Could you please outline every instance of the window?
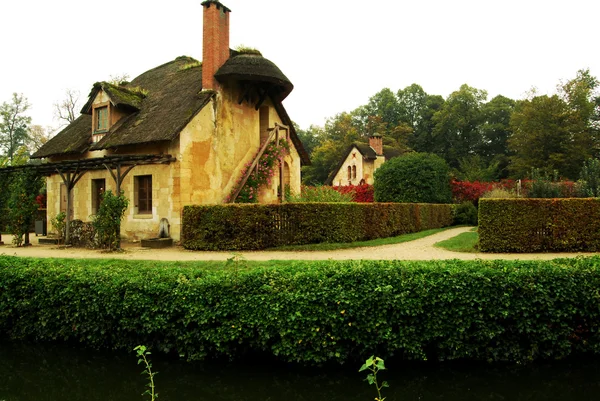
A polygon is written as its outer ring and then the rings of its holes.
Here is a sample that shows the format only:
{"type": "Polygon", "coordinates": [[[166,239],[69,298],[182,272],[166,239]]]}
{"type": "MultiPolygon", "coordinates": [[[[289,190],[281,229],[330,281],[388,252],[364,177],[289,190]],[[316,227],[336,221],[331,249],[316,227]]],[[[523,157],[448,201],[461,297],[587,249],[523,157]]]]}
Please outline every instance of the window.
{"type": "Polygon", "coordinates": [[[356,178],[356,165],[353,165],[352,168],[352,179],[355,180],[356,178]]]}
{"type": "Polygon", "coordinates": [[[105,179],[93,179],[91,187],[92,191],[92,214],[96,214],[99,208],[102,201],[103,195],[106,188],[105,183],[105,179]]]}
{"type": "Polygon", "coordinates": [[[347,169],[348,173],[348,180],[350,181],[352,178],[352,167],[350,166],[349,165],[347,169]]]}
{"type": "Polygon", "coordinates": [[[135,196],[136,200],[137,214],[152,214],[152,175],[146,175],[144,176],[135,176],[135,196]]]}
{"type": "Polygon", "coordinates": [[[104,107],[99,107],[95,109],[95,113],[96,125],[94,131],[96,132],[100,132],[107,131],[109,127],[108,124],[108,106],[102,106],[104,107]]]}
{"type": "Polygon", "coordinates": [[[259,109],[259,114],[260,136],[260,140],[261,144],[265,142],[268,139],[269,135],[269,130],[268,132],[269,124],[269,108],[266,106],[264,106],[259,109]]]}

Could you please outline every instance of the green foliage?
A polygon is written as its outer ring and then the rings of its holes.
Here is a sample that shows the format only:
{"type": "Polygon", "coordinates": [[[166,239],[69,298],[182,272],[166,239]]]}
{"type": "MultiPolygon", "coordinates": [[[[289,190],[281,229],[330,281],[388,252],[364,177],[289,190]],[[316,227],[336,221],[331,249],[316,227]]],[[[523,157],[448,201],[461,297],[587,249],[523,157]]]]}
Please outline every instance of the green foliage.
{"type": "Polygon", "coordinates": [[[138,344],[144,344],[155,352],[169,353],[190,360],[213,358],[239,358],[254,352],[267,353],[282,361],[313,365],[326,363],[363,362],[362,355],[422,360],[447,360],[462,359],[516,362],[564,358],[579,355],[598,355],[600,351],[600,315],[598,289],[600,285],[600,257],[543,261],[309,261],[279,262],[276,268],[266,266],[240,270],[236,275],[227,269],[210,270],[195,263],[171,263],[167,266],[150,261],[142,265],[136,261],[34,259],[0,256],[0,335],[6,339],[30,341],[59,341],[99,348],[130,350],[138,344]]]}
{"type": "Polygon", "coordinates": [[[479,222],[480,250],[484,252],[572,252],[576,251],[595,252],[600,251],[600,199],[594,198],[577,199],[569,198],[559,199],[480,199],[479,206],[479,222]]]}
{"type": "Polygon", "coordinates": [[[590,197],[600,197],[600,160],[591,158],[585,161],[582,169],[580,175],[580,190],[583,196],[590,197]]]}
{"type": "Polygon", "coordinates": [[[445,161],[438,156],[432,154],[418,153],[411,153],[392,159],[383,164],[374,174],[374,194],[376,202],[412,202],[435,203],[450,203],[452,197],[450,185],[449,168],[445,161]]]}
{"type": "Polygon", "coordinates": [[[262,249],[286,245],[296,245],[327,242],[336,243],[350,242],[396,236],[402,234],[451,225],[451,205],[412,204],[342,203],[286,203],[263,205],[201,205],[184,207],[182,223],[182,244],[186,249],[201,250],[235,250],[262,249]]]}
{"type": "Polygon", "coordinates": [[[65,221],[66,217],[66,213],[64,212],[59,212],[57,215],[50,219],[50,222],[53,229],[56,234],[59,238],[59,241],[63,238],[65,237],[65,231],[66,223],[65,221]]]}
{"type": "Polygon", "coordinates": [[[530,174],[530,182],[527,189],[527,197],[532,198],[556,198],[560,197],[561,193],[559,185],[558,171],[554,170],[552,176],[545,172],[543,172],[536,168],[532,168],[530,174]]]}
{"type": "Polygon", "coordinates": [[[486,163],[482,157],[478,155],[473,155],[458,159],[458,168],[453,171],[454,176],[461,181],[468,181],[473,182],[477,181],[484,182],[489,182],[496,181],[498,177],[497,171],[499,167],[499,162],[486,163]]]}
{"type": "Polygon", "coordinates": [[[478,213],[477,209],[473,203],[468,201],[453,206],[453,225],[470,225],[477,226],[478,220],[478,213]]]}
{"type": "Polygon", "coordinates": [[[129,202],[122,192],[118,195],[113,195],[112,190],[106,190],[103,195],[102,201],[97,213],[93,217],[92,223],[96,236],[97,246],[114,251],[120,247],[120,229],[121,221],[128,206],[129,202]]]}
{"type": "Polygon", "coordinates": [[[329,186],[323,186],[319,185],[317,186],[302,186],[301,190],[301,194],[289,197],[287,201],[294,203],[321,202],[353,202],[353,195],[350,193],[343,194],[329,186]]]}
{"type": "Polygon", "coordinates": [[[482,107],[487,97],[487,91],[477,89],[464,84],[459,90],[450,94],[443,106],[433,117],[434,124],[433,137],[435,141],[434,152],[444,158],[451,167],[456,168],[460,159],[475,153],[480,148],[482,141],[480,127],[483,121],[482,107]]]}
{"type": "Polygon", "coordinates": [[[23,94],[14,93],[10,103],[5,102],[0,105],[0,148],[8,158],[11,164],[18,149],[24,147],[28,140],[28,127],[31,122],[31,118],[25,115],[30,106],[23,94]]]}
{"type": "Polygon", "coordinates": [[[388,383],[385,381],[380,385],[378,384],[377,377],[377,373],[382,370],[385,370],[384,360],[378,357],[372,356],[366,360],[359,370],[361,372],[368,369],[371,373],[367,374],[366,381],[371,385],[375,385],[377,393],[376,401],[384,401],[386,398],[381,396],[381,390],[386,387],[389,387],[388,383]]]}
{"type": "Polygon", "coordinates": [[[36,173],[30,170],[24,170],[14,174],[11,181],[10,190],[10,195],[8,201],[9,216],[10,220],[9,227],[10,232],[13,236],[13,241],[15,245],[19,246],[23,245],[24,237],[28,236],[30,229],[34,220],[35,213],[39,206],[36,200],[44,183],[44,179],[36,173]]]}
{"type": "Polygon", "coordinates": [[[142,372],[143,375],[147,375],[148,379],[147,390],[141,395],[148,395],[151,401],[155,401],[158,397],[158,393],[155,392],[154,376],[159,372],[152,372],[152,364],[148,357],[152,352],[148,351],[146,346],[142,345],[138,345],[133,349],[136,353],[138,357],[138,365],[144,363],[145,368],[142,372]]]}

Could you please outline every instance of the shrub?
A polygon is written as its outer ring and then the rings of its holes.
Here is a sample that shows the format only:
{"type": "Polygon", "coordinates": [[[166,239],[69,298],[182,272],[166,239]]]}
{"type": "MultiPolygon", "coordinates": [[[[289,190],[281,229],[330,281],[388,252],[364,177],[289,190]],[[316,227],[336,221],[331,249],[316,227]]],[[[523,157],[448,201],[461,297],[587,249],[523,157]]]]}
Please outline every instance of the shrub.
{"type": "Polygon", "coordinates": [[[410,202],[433,203],[450,203],[452,196],[449,181],[449,168],[445,161],[437,155],[424,153],[410,153],[404,156],[391,159],[382,165],[374,174],[374,197],[377,202],[410,202]]]}
{"type": "Polygon", "coordinates": [[[571,199],[481,199],[479,206],[479,224],[480,250],[484,252],[565,252],[582,251],[595,252],[600,251],[600,199],[595,198],[571,199]]]}
{"type": "Polygon", "coordinates": [[[374,202],[374,190],[372,185],[366,184],[363,184],[355,186],[353,185],[343,186],[334,186],[333,189],[343,194],[348,194],[352,195],[351,201],[356,202],[374,202]]]}
{"type": "Polygon", "coordinates": [[[207,269],[204,265],[125,261],[33,259],[0,256],[0,336],[14,340],[59,341],[101,348],[129,350],[139,344],[145,344],[158,352],[169,353],[191,360],[211,358],[239,358],[251,352],[265,352],[283,361],[309,365],[364,360],[364,356],[376,354],[383,358],[393,355],[403,359],[434,360],[470,359],[474,360],[519,362],[600,353],[600,310],[597,305],[600,285],[600,258],[545,261],[357,261],[281,262],[277,268],[261,267],[231,271],[224,269],[207,269]]]}
{"type": "Polygon", "coordinates": [[[343,193],[328,186],[301,186],[301,195],[292,195],[288,198],[290,203],[324,202],[351,202],[353,199],[353,195],[349,193],[343,193]]]}
{"type": "Polygon", "coordinates": [[[590,197],[600,197],[600,160],[590,158],[585,161],[582,169],[580,175],[580,180],[581,192],[583,196],[590,197]]]}
{"type": "Polygon", "coordinates": [[[454,205],[453,212],[453,225],[472,225],[477,226],[478,220],[478,212],[476,206],[471,202],[467,201],[462,203],[458,205],[454,205]]]}
{"type": "Polygon", "coordinates": [[[285,245],[297,245],[326,242],[337,243],[350,242],[395,236],[402,234],[447,226],[452,222],[451,205],[427,204],[359,203],[286,203],[266,205],[201,205],[184,207],[182,223],[182,244],[186,249],[203,250],[228,250],[261,249],[285,245]]]}
{"type": "Polygon", "coordinates": [[[120,248],[120,227],[121,221],[128,206],[128,199],[124,196],[122,191],[120,195],[114,195],[110,189],[104,192],[100,206],[97,213],[93,217],[92,225],[96,235],[96,245],[99,247],[114,250],[120,248]]]}
{"type": "Polygon", "coordinates": [[[514,191],[502,188],[495,188],[485,193],[480,197],[483,198],[516,198],[518,197],[516,193],[514,191]]]}

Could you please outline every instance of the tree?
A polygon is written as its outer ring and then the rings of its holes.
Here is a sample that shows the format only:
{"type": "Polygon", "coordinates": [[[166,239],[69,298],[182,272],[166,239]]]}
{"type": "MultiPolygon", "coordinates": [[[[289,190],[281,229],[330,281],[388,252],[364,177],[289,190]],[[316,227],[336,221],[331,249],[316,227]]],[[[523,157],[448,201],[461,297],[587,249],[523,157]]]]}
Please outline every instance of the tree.
{"type": "Polygon", "coordinates": [[[29,129],[29,139],[28,148],[31,153],[33,153],[40,149],[51,137],[54,130],[50,127],[43,128],[42,126],[38,125],[31,125],[29,129]]]}
{"type": "Polygon", "coordinates": [[[482,142],[478,151],[483,161],[490,166],[494,165],[497,167],[499,175],[497,178],[507,178],[510,152],[508,146],[508,139],[511,134],[510,123],[510,119],[516,105],[515,101],[499,94],[481,107],[483,123],[480,128],[481,130],[482,142]]]}
{"type": "Polygon", "coordinates": [[[39,206],[36,201],[36,198],[39,194],[45,180],[35,172],[31,170],[24,170],[14,174],[10,187],[10,195],[8,199],[8,203],[10,223],[9,225],[11,234],[13,234],[13,242],[18,246],[29,244],[29,229],[33,222],[35,212],[39,206]]]}
{"type": "Polygon", "coordinates": [[[512,115],[510,125],[513,133],[508,142],[510,150],[514,153],[511,157],[510,171],[512,176],[519,178],[525,178],[532,168],[538,168],[547,174],[557,170],[561,176],[574,177],[568,173],[570,162],[567,158],[567,147],[571,136],[570,133],[571,115],[567,104],[557,95],[550,96],[544,95],[524,100],[518,102],[512,115]]]}
{"type": "Polygon", "coordinates": [[[525,176],[532,168],[538,168],[547,173],[557,170],[560,176],[573,179],[577,178],[581,166],[586,159],[597,156],[600,150],[599,126],[600,100],[597,91],[599,84],[598,80],[590,75],[589,70],[579,70],[575,78],[559,85],[557,94],[550,96],[534,96],[518,102],[510,122],[513,133],[509,141],[509,148],[514,154],[511,158],[510,170],[513,175],[519,177],[525,176]]]}
{"type": "Polygon", "coordinates": [[[306,130],[302,129],[294,123],[298,137],[302,143],[310,158],[313,151],[320,143],[321,138],[323,135],[323,129],[319,127],[312,125],[306,130]]]}
{"type": "Polygon", "coordinates": [[[410,153],[401,157],[393,158],[382,165],[374,174],[374,197],[377,202],[412,202],[435,203],[451,203],[451,195],[449,168],[446,162],[437,155],[422,153],[410,153]]]}
{"type": "Polygon", "coordinates": [[[434,152],[444,158],[451,167],[457,168],[459,159],[476,154],[482,142],[479,128],[482,121],[482,115],[481,111],[483,104],[487,97],[487,92],[463,84],[458,91],[452,92],[442,107],[432,118],[435,125],[433,132],[434,144],[434,152]]]}
{"type": "Polygon", "coordinates": [[[29,109],[30,105],[23,94],[13,93],[12,101],[10,103],[4,102],[0,107],[0,147],[7,156],[12,164],[14,156],[18,149],[26,144],[28,140],[28,127],[32,119],[24,114],[29,109]]]}
{"type": "Polygon", "coordinates": [[[61,126],[67,125],[71,123],[76,119],[79,114],[79,104],[80,92],[72,89],[65,90],[65,95],[64,99],[54,104],[54,116],[56,120],[58,120],[61,126]]]}

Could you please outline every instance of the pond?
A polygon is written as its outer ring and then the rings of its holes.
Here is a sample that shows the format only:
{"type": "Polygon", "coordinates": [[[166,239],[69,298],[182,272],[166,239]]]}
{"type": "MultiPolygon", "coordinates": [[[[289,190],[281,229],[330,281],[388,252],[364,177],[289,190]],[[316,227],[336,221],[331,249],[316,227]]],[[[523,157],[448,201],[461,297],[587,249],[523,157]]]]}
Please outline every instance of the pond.
{"type": "MultiPolygon", "coordinates": [[[[465,363],[409,363],[397,360],[387,360],[388,369],[379,376],[390,383],[390,388],[383,390],[387,401],[426,400],[514,400],[543,401],[598,400],[600,388],[600,360],[587,359],[534,364],[527,366],[514,366],[465,363]]],[[[264,401],[275,400],[298,401],[372,401],[376,391],[364,381],[365,374],[358,372],[359,366],[332,366],[325,368],[300,368],[270,361],[230,363],[226,361],[189,363],[151,355],[154,370],[159,372],[155,378],[160,401],[195,401],[200,400],[223,401],[264,401]]],[[[103,352],[60,345],[37,345],[0,342],[0,401],[137,401],[149,400],[141,395],[145,391],[146,377],[140,374],[142,366],[137,364],[136,353],[103,352]]]]}

